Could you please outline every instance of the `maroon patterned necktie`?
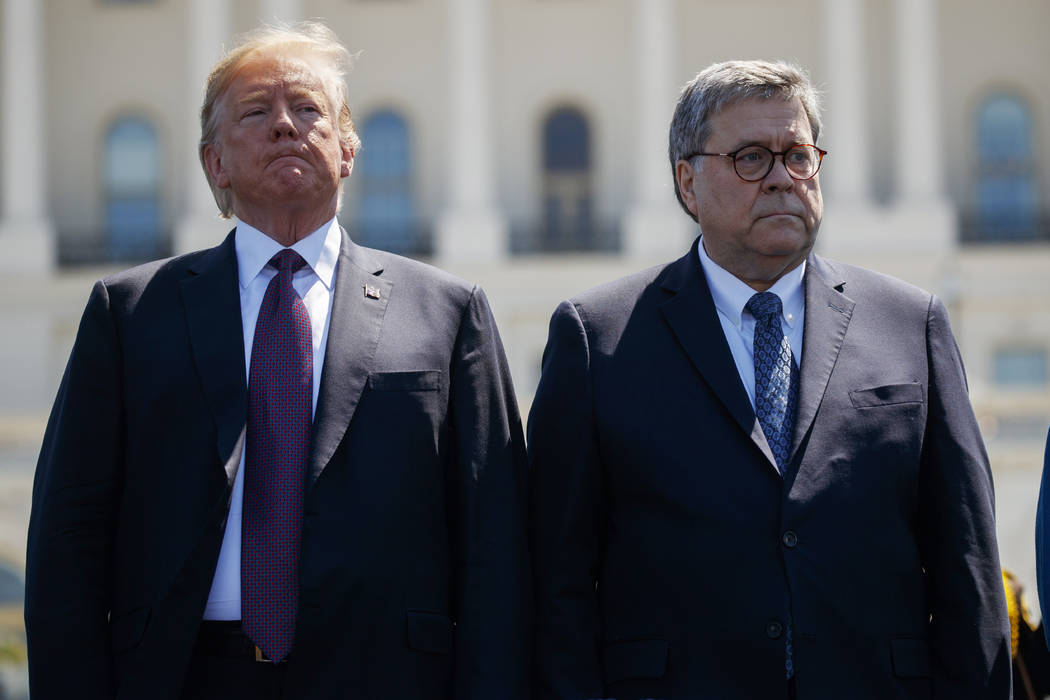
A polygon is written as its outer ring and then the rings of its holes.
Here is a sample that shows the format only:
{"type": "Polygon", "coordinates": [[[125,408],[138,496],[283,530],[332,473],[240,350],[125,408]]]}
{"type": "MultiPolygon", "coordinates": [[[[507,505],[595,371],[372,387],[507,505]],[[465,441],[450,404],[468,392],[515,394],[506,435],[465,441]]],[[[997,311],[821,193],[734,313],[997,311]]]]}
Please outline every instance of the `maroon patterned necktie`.
{"type": "Polygon", "coordinates": [[[241,564],[242,625],[246,634],[271,662],[279,662],[287,656],[293,644],[298,591],[298,574],[305,476],[311,437],[313,367],[311,322],[304,304],[292,285],[293,273],[305,265],[305,261],[292,249],[283,249],[268,262],[278,270],[264,293],[251,350],[242,527],[241,564]]]}

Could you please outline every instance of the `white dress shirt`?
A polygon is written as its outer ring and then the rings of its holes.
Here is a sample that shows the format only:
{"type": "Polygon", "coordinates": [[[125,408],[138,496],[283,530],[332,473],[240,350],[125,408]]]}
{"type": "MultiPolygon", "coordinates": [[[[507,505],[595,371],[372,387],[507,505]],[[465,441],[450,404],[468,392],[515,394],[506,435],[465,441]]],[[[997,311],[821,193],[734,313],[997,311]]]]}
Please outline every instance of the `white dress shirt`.
{"type": "MultiPolygon", "coordinates": [[[[754,409],[755,405],[755,381],[753,351],[754,334],[756,318],[744,307],[756,291],[712,260],[706,252],[701,238],[698,254],[723,330],[739,374],[754,409]]],[[[806,265],[804,260],[800,266],[782,276],[767,290],[780,297],[782,304],[782,328],[789,342],[796,365],[801,367],[804,321],[804,294],[802,286],[806,265]]]]}
{"type": "MultiPolygon", "coordinates": [[[[320,228],[291,246],[308,263],[293,275],[293,286],[302,299],[310,317],[313,349],[313,383],[312,406],[316,409],[332,304],[334,280],[342,233],[334,218],[320,228]]],[[[250,359],[256,324],[266,288],[278,271],[268,265],[269,260],[284,247],[252,226],[239,221],[235,236],[235,248],[237,257],[246,375],[250,376],[250,359]]],[[[241,616],[240,570],[242,510],[245,459],[243,449],[234,485],[225,533],[204,616],[207,620],[239,620],[241,616]]]]}

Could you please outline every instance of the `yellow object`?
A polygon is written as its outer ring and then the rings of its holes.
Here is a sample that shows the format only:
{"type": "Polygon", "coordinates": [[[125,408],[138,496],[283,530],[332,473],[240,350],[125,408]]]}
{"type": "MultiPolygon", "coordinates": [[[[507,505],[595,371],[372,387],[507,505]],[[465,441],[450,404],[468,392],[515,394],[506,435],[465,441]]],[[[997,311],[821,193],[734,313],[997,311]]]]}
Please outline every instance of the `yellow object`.
{"type": "Polygon", "coordinates": [[[1002,572],[1005,595],[1010,626],[1011,644],[1011,652],[1012,658],[1017,658],[1019,649],[1020,625],[1023,621],[1027,625],[1026,616],[1020,594],[1020,584],[1010,572],[1003,568],[1002,572]]]}

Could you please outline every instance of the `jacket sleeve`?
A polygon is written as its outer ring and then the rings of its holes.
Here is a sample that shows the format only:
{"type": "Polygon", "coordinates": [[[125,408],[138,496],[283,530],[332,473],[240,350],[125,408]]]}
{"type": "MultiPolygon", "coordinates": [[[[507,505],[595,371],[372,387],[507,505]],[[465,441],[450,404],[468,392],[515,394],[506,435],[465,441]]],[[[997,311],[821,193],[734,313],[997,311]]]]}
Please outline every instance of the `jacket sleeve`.
{"type": "Polygon", "coordinates": [[[993,483],[989,463],[969,399],[961,358],[942,303],[934,297],[930,304],[927,321],[927,344],[929,375],[928,416],[921,463],[919,538],[928,591],[934,695],[938,700],[1008,700],[1011,696],[1010,633],[995,532],[993,483]]]}
{"type": "Polygon", "coordinates": [[[107,288],[101,280],[93,288],[50,416],[36,470],[27,546],[25,613],[31,691],[33,698],[108,698],[113,696],[112,663],[108,618],[111,604],[111,576],[115,515],[122,487],[123,429],[121,354],[107,288]]]}
{"type": "Polygon", "coordinates": [[[562,302],[551,319],[541,378],[529,417],[530,537],[533,558],[536,624],[535,698],[575,699],[603,697],[603,676],[599,653],[601,622],[596,588],[604,544],[604,503],[602,469],[597,443],[587,334],[578,309],[572,303],[562,302]]]}
{"type": "Polygon", "coordinates": [[[520,416],[502,343],[484,293],[476,286],[462,317],[452,361],[450,395],[455,460],[449,475],[451,500],[449,519],[455,562],[455,610],[456,624],[455,695],[458,700],[483,700],[488,698],[527,699],[531,648],[529,571],[525,524],[525,451],[520,416]]]}

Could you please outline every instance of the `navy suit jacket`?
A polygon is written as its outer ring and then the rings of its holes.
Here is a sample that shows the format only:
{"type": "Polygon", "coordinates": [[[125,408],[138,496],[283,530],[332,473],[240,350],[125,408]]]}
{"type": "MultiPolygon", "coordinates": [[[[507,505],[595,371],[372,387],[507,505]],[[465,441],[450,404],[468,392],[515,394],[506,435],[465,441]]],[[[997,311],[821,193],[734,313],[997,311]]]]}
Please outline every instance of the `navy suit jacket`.
{"type": "MultiPolygon", "coordinates": [[[[528,662],[528,567],[524,531],[524,443],[504,351],[483,292],[432,267],[353,244],[343,232],[313,436],[304,507],[296,638],[287,673],[287,698],[514,698],[526,695],[528,662]]],[[[247,396],[236,261],[232,234],[216,248],[134,268],[97,282],[90,296],[46,432],[36,473],[28,541],[26,619],[33,698],[177,698],[215,569],[244,438],[247,396]]]]}
{"type": "Polygon", "coordinates": [[[1039,494],[1036,521],[1036,547],[1038,596],[1044,622],[1043,626],[1048,646],[1050,646],[1050,624],[1045,623],[1050,614],[1050,530],[1050,523],[1048,513],[1050,509],[1050,465],[1050,433],[1048,433],[1042,476],[1039,494]]]}
{"type": "Polygon", "coordinates": [[[878,274],[810,255],[804,283],[806,305],[797,424],[785,477],[778,472],[735,366],[694,247],[683,258],[592,290],[560,305],[552,317],[541,379],[529,418],[530,525],[537,612],[535,698],[785,699],[784,633],[791,621],[798,700],[1007,699],[1010,695],[1009,631],[995,537],[991,472],[967,394],[962,364],[942,302],[917,288],[878,274]]]}

